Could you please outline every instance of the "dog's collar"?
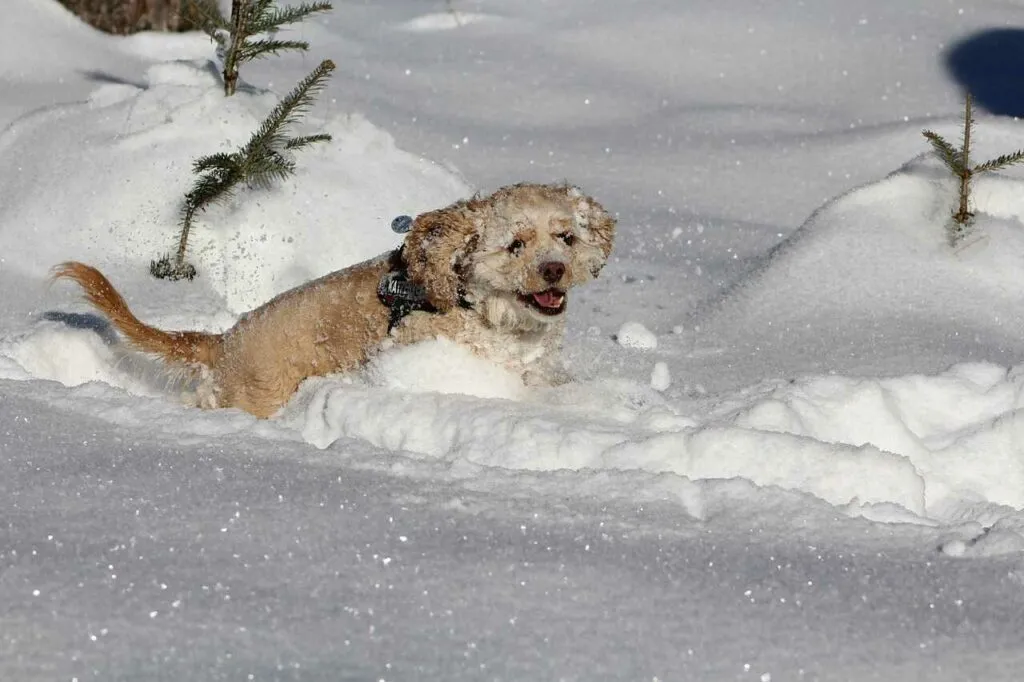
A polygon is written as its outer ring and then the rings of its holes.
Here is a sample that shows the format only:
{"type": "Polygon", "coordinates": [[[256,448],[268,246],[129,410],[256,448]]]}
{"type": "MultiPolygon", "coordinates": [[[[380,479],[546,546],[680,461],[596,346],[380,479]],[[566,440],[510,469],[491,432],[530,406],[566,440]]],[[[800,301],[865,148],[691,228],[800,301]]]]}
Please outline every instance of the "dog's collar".
{"type": "MultiPolygon", "coordinates": [[[[414,311],[437,313],[437,308],[430,303],[423,287],[409,281],[407,267],[404,258],[404,245],[393,252],[390,257],[390,269],[380,279],[377,290],[378,300],[390,310],[388,329],[389,334],[401,321],[405,316],[414,311]]],[[[464,308],[472,308],[472,304],[460,293],[458,304],[464,308]]]]}

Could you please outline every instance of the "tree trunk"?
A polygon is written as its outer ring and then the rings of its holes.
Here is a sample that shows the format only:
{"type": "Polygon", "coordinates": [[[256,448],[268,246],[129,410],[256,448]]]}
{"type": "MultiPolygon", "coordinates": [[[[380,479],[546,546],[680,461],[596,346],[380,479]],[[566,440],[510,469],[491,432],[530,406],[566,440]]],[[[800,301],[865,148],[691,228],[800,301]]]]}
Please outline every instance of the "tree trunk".
{"type": "Polygon", "coordinates": [[[129,34],[147,30],[181,32],[199,28],[187,19],[187,0],[57,0],[80,18],[99,30],[114,34],[129,34]]]}
{"type": "Polygon", "coordinates": [[[238,77],[238,52],[247,37],[247,16],[249,8],[248,0],[232,0],[231,19],[232,28],[231,41],[225,54],[224,61],[223,75],[225,87],[225,96],[231,96],[236,92],[238,77]]]}

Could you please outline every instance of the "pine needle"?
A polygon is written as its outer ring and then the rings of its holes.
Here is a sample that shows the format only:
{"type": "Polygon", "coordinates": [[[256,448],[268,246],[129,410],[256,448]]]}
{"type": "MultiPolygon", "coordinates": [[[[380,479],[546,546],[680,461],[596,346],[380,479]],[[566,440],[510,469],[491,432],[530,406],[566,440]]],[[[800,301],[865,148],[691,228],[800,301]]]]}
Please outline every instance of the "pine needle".
{"type": "Polygon", "coordinates": [[[201,157],[193,162],[193,172],[200,173],[209,170],[227,170],[237,166],[237,154],[218,153],[211,155],[201,157]]]}
{"type": "Polygon", "coordinates": [[[1014,164],[1024,161],[1024,150],[1019,150],[1011,154],[999,156],[995,159],[986,162],[977,166],[972,170],[976,173],[999,170],[1014,164]]]}
{"type": "Polygon", "coordinates": [[[305,41],[267,39],[247,40],[238,51],[238,62],[245,62],[274,55],[287,50],[305,51],[309,49],[309,43],[305,41]]]}
{"type": "Polygon", "coordinates": [[[954,174],[959,174],[962,170],[962,157],[953,146],[938,134],[929,130],[924,130],[922,133],[931,145],[936,155],[954,174]]]}
{"type": "Polygon", "coordinates": [[[257,131],[241,151],[242,155],[250,155],[260,147],[281,148],[287,144],[287,139],[283,134],[283,129],[297,121],[313,104],[316,97],[326,85],[327,80],[336,67],[332,60],[324,60],[287,95],[277,104],[257,131]]]}
{"type": "Polygon", "coordinates": [[[334,7],[328,2],[316,2],[281,8],[276,8],[260,16],[254,33],[270,31],[284,25],[297,22],[317,12],[331,11],[334,7]]]}
{"type": "Polygon", "coordinates": [[[285,143],[285,148],[289,150],[298,150],[318,142],[330,141],[333,137],[329,134],[314,134],[316,135],[303,136],[291,138],[285,143]]]}

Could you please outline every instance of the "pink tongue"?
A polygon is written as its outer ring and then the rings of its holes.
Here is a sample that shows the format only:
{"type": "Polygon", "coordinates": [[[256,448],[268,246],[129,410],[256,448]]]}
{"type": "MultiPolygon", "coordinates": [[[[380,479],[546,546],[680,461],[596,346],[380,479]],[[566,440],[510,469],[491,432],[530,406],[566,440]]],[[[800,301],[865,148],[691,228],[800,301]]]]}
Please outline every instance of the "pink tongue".
{"type": "Polygon", "coordinates": [[[560,295],[550,291],[545,291],[533,295],[534,300],[541,306],[547,308],[557,308],[560,304],[560,295]]]}

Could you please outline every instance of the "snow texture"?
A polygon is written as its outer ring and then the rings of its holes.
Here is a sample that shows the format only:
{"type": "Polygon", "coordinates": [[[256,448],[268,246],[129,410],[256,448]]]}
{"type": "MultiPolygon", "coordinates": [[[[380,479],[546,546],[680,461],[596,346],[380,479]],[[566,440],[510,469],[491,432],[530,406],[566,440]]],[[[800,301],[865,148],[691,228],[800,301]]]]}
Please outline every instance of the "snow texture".
{"type": "Polygon", "coordinates": [[[1024,115],[1018,84],[998,81],[1021,42],[1019,7],[992,0],[957,7],[926,0],[811,3],[797,8],[754,2],[588,2],[344,3],[285,32],[312,43],[312,53],[245,65],[238,94],[224,99],[210,64],[215,48],[204,35],[102,36],[50,0],[9,0],[0,45],[0,569],[0,680],[764,680],[1019,680],[1024,589],[1024,174],[1015,169],[977,179],[974,232],[956,249],[944,237],[956,189],[919,135],[925,126],[956,140],[961,86],[978,94],[977,159],[1024,147],[1024,123],[985,112],[1024,115]],[[581,186],[619,217],[618,243],[604,274],[569,300],[565,358],[572,382],[532,387],[445,339],[384,350],[357,372],[308,380],[275,419],[185,407],[162,366],[134,354],[67,284],[47,285],[49,267],[72,258],[103,268],[142,320],[169,329],[224,330],[244,311],[289,287],[398,245],[390,221],[511,182],[567,180],[581,186]],[[190,254],[200,273],[193,283],[152,280],[147,263],[173,248],[178,212],[195,157],[242,146],[277,98],[325,56],[340,67],[299,133],[330,132],[335,140],[297,154],[297,175],[270,189],[251,188],[197,216],[190,254]]]}
{"type": "Polygon", "coordinates": [[[621,346],[628,348],[632,348],[642,350],[654,350],[657,346],[657,336],[642,324],[634,321],[628,321],[623,324],[616,335],[616,339],[621,346]]]}

